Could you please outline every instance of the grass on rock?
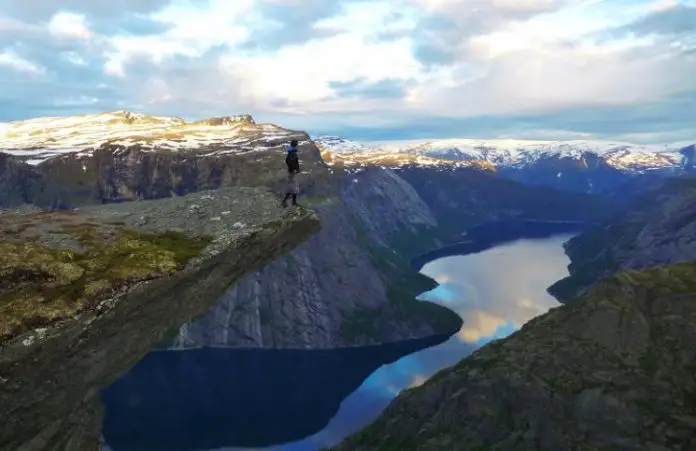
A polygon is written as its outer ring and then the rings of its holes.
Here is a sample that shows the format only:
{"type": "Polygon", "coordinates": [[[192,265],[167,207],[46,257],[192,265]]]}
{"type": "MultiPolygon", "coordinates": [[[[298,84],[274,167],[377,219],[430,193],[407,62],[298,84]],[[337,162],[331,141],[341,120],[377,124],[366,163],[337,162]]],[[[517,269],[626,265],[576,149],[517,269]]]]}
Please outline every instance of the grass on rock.
{"type": "Polygon", "coordinates": [[[95,307],[100,301],[107,298],[130,284],[170,274],[180,269],[192,258],[198,255],[212,241],[211,237],[190,237],[181,232],[170,231],[153,233],[124,229],[111,229],[106,233],[95,224],[67,224],[62,227],[62,231],[78,240],[87,249],[82,252],[45,246],[34,240],[0,242],[0,343],[33,328],[43,327],[71,317],[82,311],[95,307]]]}

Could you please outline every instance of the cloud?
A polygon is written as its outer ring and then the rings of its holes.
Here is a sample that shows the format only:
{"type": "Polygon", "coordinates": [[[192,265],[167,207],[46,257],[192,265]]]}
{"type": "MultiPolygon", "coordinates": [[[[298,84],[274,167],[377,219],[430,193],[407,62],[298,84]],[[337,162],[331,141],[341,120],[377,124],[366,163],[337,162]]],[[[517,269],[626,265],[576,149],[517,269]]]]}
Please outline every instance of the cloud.
{"type": "Polygon", "coordinates": [[[0,101],[2,119],[17,119],[50,113],[81,113],[120,108],[189,117],[249,112],[259,119],[319,133],[329,131],[351,137],[390,138],[444,135],[579,137],[630,137],[643,140],[682,139],[696,124],[689,103],[696,93],[696,32],[693,28],[694,1],[638,0],[629,4],[603,0],[302,0],[242,0],[93,2],[85,0],[6,0],[0,13],[0,101]]]}
{"type": "Polygon", "coordinates": [[[411,0],[415,4],[425,10],[426,14],[417,23],[413,42],[414,54],[419,61],[427,65],[434,64],[451,64],[463,57],[467,57],[467,41],[475,36],[481,36],[495,31],[510,23],[525,20],[540,14],[551,12],[559,8],[562,3],[556,0],[492,0],[488,1],[476,0],[411,0]]]}
{"type": "Polygon", "coordinates": [[[8,67],[22,73],[27,73],[31,75],[40,75],[45,73],[46,69],[39,65],[20,56],[12,50],[6,50],[0,54],[0,66],[8,67]]]}
{"type": "Polygon", "coordinates": [[[696,33],[696,7],[691,7],[679,4],[673,1],[668,2],[660,2],[653,10],[654,12],[622,28],[622,29],[638,34],[681,35],[687,35],[696,33]]]}
{"type": "Polygon", "coordinates": [[[93,34],[86,23],[86,19],[85,15],[66,12],[57,12],[51,19],[48,24],[49,33],[59,37],[70,37],[80,39],[89,39],[93,34]]]}
{"type": "Polygon", "coordinates": [[[260,0],[256,13],[259,19],[251,29],[250,37],[242,44],[244,48],[266,51],[278,49],[285,46],[301,44],[311,40],[330,37],[340,33],[340,29],[320,25],[321,20],[331,17],[341,12],[345,3],[320,0],[260,0]]]}
{"type": "Polygon", "coordinates": [[[169,4],[172,0],[121,0],[117,2],[101,2],[85,0],[4,0],[3,4],[2,13],[10,17],[15,17],[27,21],[45,21],[61,11],[66,11],[85,14],[91,17],[113,17],[132,12],[136,12],[145,14],[154,12],[169,4]]]}
{"type": "Polygon", "coordinates": [[[369,82],[363,77],[344,82],[338,81],[333,81],[329,83],[329,87],[333,90],[338,97],[376,98],[401,98],[405,95],[408,83],[399,79],[384,79],[374,82],[369,82]]]}

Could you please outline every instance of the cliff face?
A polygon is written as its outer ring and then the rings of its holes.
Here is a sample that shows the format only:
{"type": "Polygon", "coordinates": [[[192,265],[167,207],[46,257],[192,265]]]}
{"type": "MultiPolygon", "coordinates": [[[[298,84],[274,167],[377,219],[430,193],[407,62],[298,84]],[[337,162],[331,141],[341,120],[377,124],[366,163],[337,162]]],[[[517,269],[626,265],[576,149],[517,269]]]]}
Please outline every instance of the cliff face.
{"type": "Polygon", "coordinates": [[[510,337],[490,343],[452,368],[441,371],[420,387],[403,391],[376,422],[338,446],[335,450],[360,451],[401,450],[405,451],[510,450],[530,449],[554,451],[568,449],[657,450],[696,449],[696,384],[693,375],[696,353],[692,344],[696,337],[696,263],[686,263],[664,268],[621,273],[593,288],[581,297],[531,321],[510,337]]]}
{"type": "Polygon", "coordinates": [[[341,195],[316,208],[322,222],[322,230],[298,248],[236,284],[205,316],[182,327],[172,346],[185,347],[204,345],[326,348],[388,342],[443,333],[454,333],[462,324],[457,315],[439,306],[414,300],[414,296],[433,287],[432,281],[410,270],[407,258],[390,249],[395,237],[409,236],[416,239],[421,231],[435,229],[437,224],[427,207],[410,186],[390,171],[374,169],[354,177],[341,177],[341,195]],[[405,292],[396,290],[395,284],[405,278],[407,282],[405,292]]]}
{"type": "Polygon", "coordinates": [[[6,154],[0,152],[0,208],[11,206],[17,206],[30,201],[38,195],[42,187],[39,174],[32,166],[21,162],[6,154]]]}
{"type": "Polygon", "coordinates": [[[0,231],[4,234],[0,256],[2,327],[0,362],[0,410],[4,413],[0,428],[0,450],[94,450],[99,446],[101,415],[98,393],[124,373],[164,337],[166,331],[206,311],[236,281],[291,249],[319,230],[317,215],[303,208],[278,210],[275,197],[259,189],[239,188],[166,199],[87,208],[78,212],[25,214],[6,212],[0,214],[0,231]],[[6,247],[14,246],[12,254],[6,247]]]}
{"type": "MultiPolygon", "coordinates": [[[[214,309],[169,336],[165,346],[186,347],[203,345],[297,347],[329,347],[391,341],[456,331],[462,321],[454,314],[434,305],[414,301],[414,296],[435,286],[433,281],[417,274],[409,266],[408,259],[456,238],[463,230],[489,220],[513,217],[556,219],[592,219],[605,215],[611,202],[598,198],[557,192],[551,189],[527,187],[483,170],[470,168],[450,172],[408,167],[398,172],[370,166],[356,173],[328,168],[312,141],[300,145],[302,172],[300,176],[301,201],[316,207],[325,229],[295,251],[244,279],[225,295],[214,309]]],[[[292,136],[302,140],[306,135],[285,130],[278,139],[254,128],[245,139],[249,146],[228,151],[224,145],[208,145],[202,150],[170,150],[143,145],[104,144],[94,150],[51,158],[35,167],[13,161],[24,171],[30,171],[40,189],[24,190],[20,198],[54,209],[141,199],[155,199],[229,186],[244,185],[264,186],[281,193],[285,177],[281,146],[292,136]],[[260,143],[256,143],[253,133],[259,134],[260,143]]]]}
{"type": "Polygon", "coordinates": [[[665,265],[686,261],[696,260],[696,177],[685,177],[667,180],[657,188],[649,191],[640,196],[624,211],[596,228],[574,238],[566,244],[566,252],[572,261],[569,267],[570,275],[549,288],[549,292],[563,302],[581,293],[593,284],[617,271],[627,269],[639,269],[665,265]]]}
{"type": "MultiPolygon", "coordinates": [[[[83,205],[167,197],[227,186],[254,186],[279,187],[283,182],[285,174],[282,145],[285,141],[267,142],[269,149],[238,153],[216,153],[213,148],[205,152],[168,151],[160,150],[154,152],[134,146],[104,145],[86,155],[72,154],[50,159],[35,167],[18,163],[24,168],[24,172],[31,175],[39,189],[22,189],[22,196],[14,196],[0,199],[6,205],[16,204],[18,200],[25,200],[39,206],[57,209],[73,208],[83,205]]],[[[317,175],[311,182],[318,182],[321,172],[327,172],[315,146],[309,143],[300,146],[306,171],[316,170],[317,175]]]]}
{"type": "Polygon", "coordinates": [[[322,231],[289,254],[243,280],[227,293],[219,304],[202,317],[185,325],[168,345],[177,348],[207,345],[328,348],[394,341],[456,331],[461,323],[458,317],[434,305],[412,300],[415,296],[434,287],[434,282],[410,269],[409,259],[451,240],[466,229],[490,220],[517,217],[538,217],[561,220],[596,218],[607,213],[609,202],[586,195],[562,193],[542,188],[532,188],[477,170],[468,170],[455,173],[418,170],[396,172],[375,167],[369,167],[356,173],[337,173],[333,176],[341,192],[316,209],[323,223],[322,231]]]}
{"type": "Polygon", "coordinates": [[[511,167],[498,168],[498,172],[502,175],[529,185],[540,185],[552,187],[561,190],[586,193],[603,193],[631,179],[634,175],[629,172],[622,171],[612,166],[603,158],[591,152],[584,152],[582,156],[573,158],[557,156],[550,156],[538,159],[533,166],[521,168],[511,167]]]}

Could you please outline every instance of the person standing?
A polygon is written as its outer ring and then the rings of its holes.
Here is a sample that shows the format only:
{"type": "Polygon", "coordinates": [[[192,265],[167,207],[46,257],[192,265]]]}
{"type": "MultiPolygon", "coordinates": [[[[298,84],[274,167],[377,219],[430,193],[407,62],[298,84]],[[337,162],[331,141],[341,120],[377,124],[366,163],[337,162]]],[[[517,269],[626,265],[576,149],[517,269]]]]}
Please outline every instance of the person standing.
{"type": "Polygon", "coordinates": [[[300,171],[298,152],[298,141],[293,139],[287,149],[287,154],[285,160],[287,166],[288,174],[287,184],[285,197],[282,201],[282,206],[287,208],[287,201],[292,198],[292,205],[297,205],[297,196],[299,193],[299,185],[296,176],[300,171]]]}

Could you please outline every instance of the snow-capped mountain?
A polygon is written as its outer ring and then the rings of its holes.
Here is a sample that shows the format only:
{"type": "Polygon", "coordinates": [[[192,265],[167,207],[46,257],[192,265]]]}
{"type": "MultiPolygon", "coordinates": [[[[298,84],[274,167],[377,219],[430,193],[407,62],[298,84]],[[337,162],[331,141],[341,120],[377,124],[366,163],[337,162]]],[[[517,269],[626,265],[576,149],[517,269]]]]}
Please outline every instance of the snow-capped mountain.
{"type": "MultiPolygon", "coordinates": [[[[500,175],[528,184],[551,186],[560,189],[596,193],[616,192],[631,177],[642,174],[659,177],[694,172],[696,149],[693,142],[658,145],[645,145],[608,141],[538,141],[503,139],[482,140],[466,139],[416,140],[360,143],[334,136],[311,137],[321,151],[324,162],[354,172],[368,166],[378,166],[400,170],[407,168],[420,168],[437,171],[457,171],[461,169],[474,168],[496,171],[500,175]]],[[[257,124],[249,114],[190,121],[177,117],[158,117],[123,111],[68,117],[49,117],[0,124],[0,154],[10,154],[17,160],[34,165],[49,161],[90,159],[97,151],[121,158],[134,153],[194,157],[241,156],[249,154],[249,159],[267,158],[255,156],[258,151],[279,149],[291,139],[306,141],[311,138],[305,133],[286,129],[272,124],[257,124]]],[[[86,162],[74,163],[85,171],[91,165],[86,162]]]]}
{"type": "Polygon", "coordinates": [[[364,166],[379,165],[399,170],[427,167],[442,171],[454,171],[467,166],[493,170],[501,175],[529,185],[544,185],[563,190],[593,193],[609,193],[614,196],[631,198],[629,191],[633,192],[662,177],[696,172],[694,168],[696,148],[692,142],[657,145],[640,145],[622,142],[606,141],[539,141],[500,139],[485,140],[463,139],[417,140],[357,143],[336,137],[318,137],[311,138],[318,144],[327,163],[360,170],[364,166]],[[644,177],[645,183],[628,183],[637,177],[644,177]]]}
{"type": "Polygon", "coordinates": [[[444,159],[437,155],[430,155],[419,152],[396,152],[390,149],[385,149],[367,144],[363,144],[337,137],[327,137],[321,136],[312,138],[319,148],[325,162],[332,166],[341,166],[352,172],[359,171],[364,166],[377,166],[394,169],[398,169],[405,166],[415,166],[439,169],[454,169],[464,167],[479,167],[492,169],[491,165],[484,160],[470,159],[444,159]]]}
{"type": "Polygon", "coordinates": [[[655,145],[640,145],[623,142],[605,141],[538,141],[499,139],[485,140],[463,139],[380,141],[360,143],[337,137],[316,136],[311,138],[319,144],[326,153],[337,155],[339,160],[347,164],[361,164],[374,158],[374,155],[393,155],[395,164],[399,166],[414,164],[414,156],[425,157],[430,164],[434,160],[443,165],[450,165],[454,162],[471,161],[487,162],[498,168],[519,168],[528,167],[546,159],[570,159],[579,161],[583,165],[589,167],[594,163],[593,158],[599,158],[615,169],[640,172],[653,169],[680,167],[691,159],[687,151],[694,143],[682,143],[655,145]]]}
{"type": "Polygon", "coordinates": [[[240,153],[271,148],[279,145],[294,137],[302,139],[302,134],[270,124],[257,124],[250,115],[229,116],[195,121],[187,121],[178,117],[156,117],[125,111],[116,111],[105,113],[67,117],[46,117],[0,124],[0,151],[17,157],[31,164],[38,164],[52,157],[73,153],[87,154],[103,145],[113,145],[128,148],[136,146],[142,150],[196,151],[201,154],[209,153],[213,154],[240,153]]]}

